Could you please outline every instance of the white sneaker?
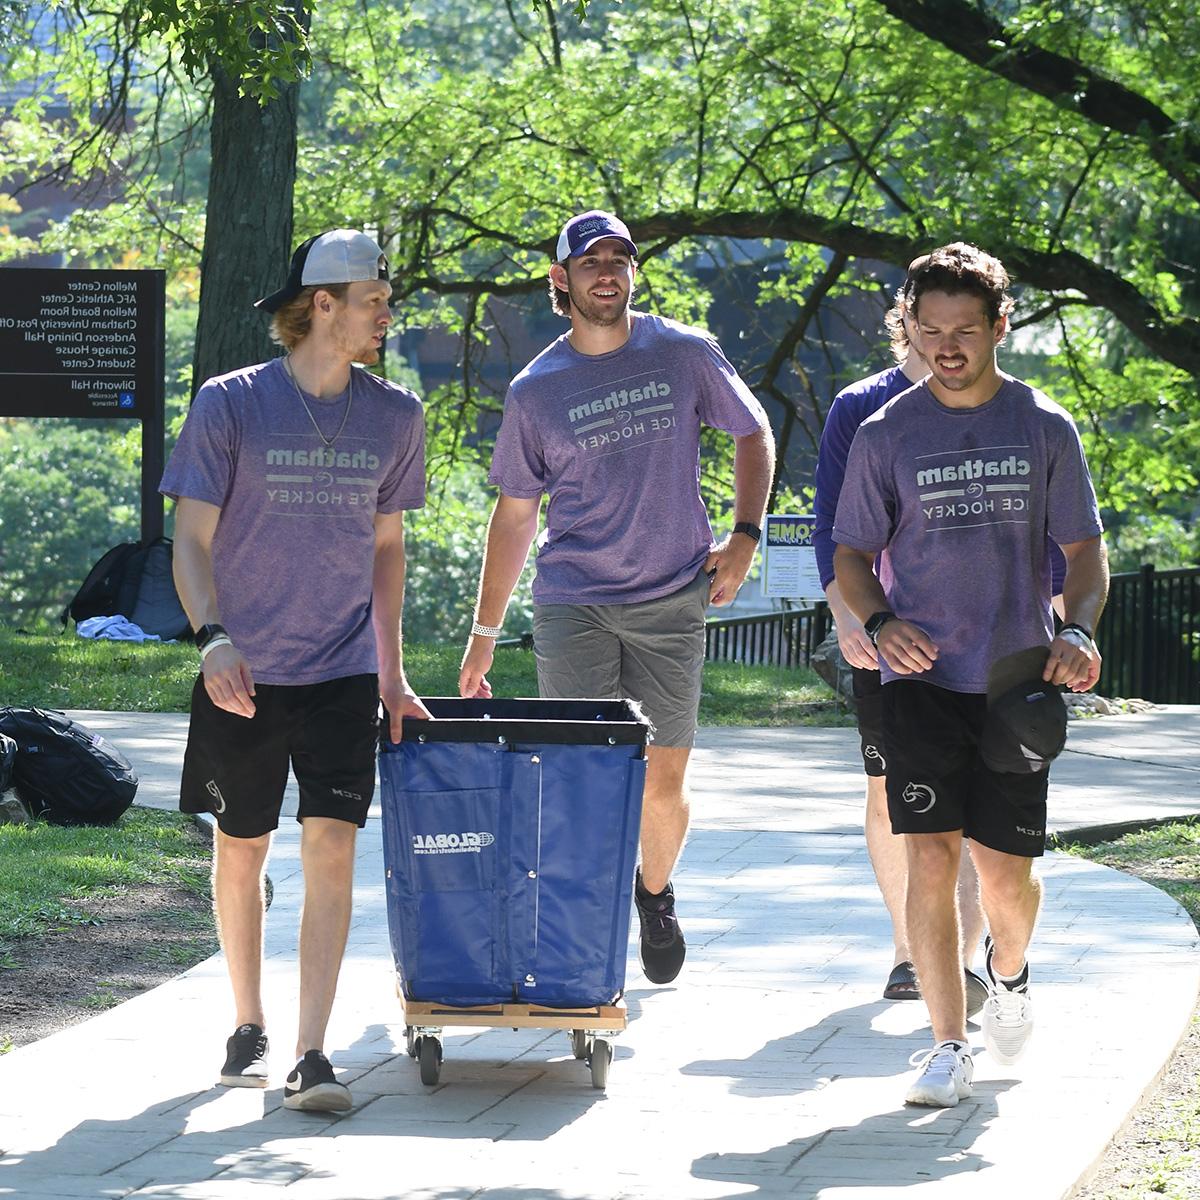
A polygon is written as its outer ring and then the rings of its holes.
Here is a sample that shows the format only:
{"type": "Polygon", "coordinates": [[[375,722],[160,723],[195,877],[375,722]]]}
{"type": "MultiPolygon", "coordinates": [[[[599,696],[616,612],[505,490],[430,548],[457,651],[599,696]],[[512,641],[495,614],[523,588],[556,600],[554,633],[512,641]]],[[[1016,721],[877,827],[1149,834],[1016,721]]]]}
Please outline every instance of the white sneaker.
{"type": "Polygon", "coordinates": [[[1027,990],[1009,990],[1000,983],[992,987],[983,1008],[981,1023],[985,1046],[990,1055],[1001,1065],[1012,1065],[1024,1054],[1033,1033],[1034,1022],[1031,998],[1027,990]]]}
{"type": "Polygon", "coordinates": [[[905,1103],[937,1107],[953,1107],[972,1094],[973,1060],[968,1047],[953,1041],[945,1041],[928,1050],[916,1052],[910,1058],[910,1065],[921,1067],[921,1073],[909,1088],[905,1103]]]}

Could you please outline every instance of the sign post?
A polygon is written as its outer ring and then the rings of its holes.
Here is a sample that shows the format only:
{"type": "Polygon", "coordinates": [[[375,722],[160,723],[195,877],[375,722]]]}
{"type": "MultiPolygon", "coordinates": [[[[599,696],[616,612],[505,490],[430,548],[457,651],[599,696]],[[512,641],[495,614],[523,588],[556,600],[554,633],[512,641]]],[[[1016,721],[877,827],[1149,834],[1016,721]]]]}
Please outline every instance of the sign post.
{"type": "Polygon", "coordinates": [[[142,422],[141,535],[143,542],[163,535],[165,509],[157,487],[164,465],[165,421],[165,272],[160,270],[77,270],[0,268],[0,417],[132,418],[142,422]]]}

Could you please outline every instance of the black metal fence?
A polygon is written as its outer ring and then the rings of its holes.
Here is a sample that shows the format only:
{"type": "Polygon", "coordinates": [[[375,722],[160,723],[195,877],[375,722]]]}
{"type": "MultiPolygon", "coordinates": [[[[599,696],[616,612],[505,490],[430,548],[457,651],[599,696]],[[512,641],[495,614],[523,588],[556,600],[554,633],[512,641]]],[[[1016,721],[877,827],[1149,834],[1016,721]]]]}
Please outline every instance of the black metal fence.
{"type": "Polygon", "coordinates": [[[1160,703],[1200,703],[1200,566],[1162,571],[1146,564],[1139,571],[1113,575],[1108,603],[1096,634],[1104,662],[1097,690],[1105,696],[1136,697],[1160,703]]]}
{"type": "MultiPolygon", "coordinates": [[[[1148,564],[1136,572],[1113,575],[1109,599],[1096,636],[1105,662],[1097,689],[1103,696],[1137,697],[1159,703],[1200,703],[1200,567],[1158,570],[1148,564]]],[[[828,607],[822,602],[812,608],[708,621],[706,636],[706,658],[710,661],[735,661],[753,665],[804,666],[832,626],[828,607]]]]}
{"type": "MultiPolygon", "coordinates": [[[[1159,703],[1200,703],[1200,567],[1160,570],[1146,564],[1137,572],[1114,574],[1107,606],[1096,635],[1104,661],[1097,691],[1104,696],[1136,697],[1159,703]]],[[[753,665],[808,666],[813,651],[833,627],[828,606],[821,601],[812,607],[760,615],[709,620],[706,629],[706,660],[731,661],[753,665]]],[[[530,634],[497,645],[531,646],[530,634]]]]}
{"type": "Polygon", "coordinates": [[[823,601],[813,607],[751,616],[709,620],[706,627],[706,661],[735,661],[750,665],[807,666],[813,651],[831,630],[831,619],[828,607],[823,601]]]}

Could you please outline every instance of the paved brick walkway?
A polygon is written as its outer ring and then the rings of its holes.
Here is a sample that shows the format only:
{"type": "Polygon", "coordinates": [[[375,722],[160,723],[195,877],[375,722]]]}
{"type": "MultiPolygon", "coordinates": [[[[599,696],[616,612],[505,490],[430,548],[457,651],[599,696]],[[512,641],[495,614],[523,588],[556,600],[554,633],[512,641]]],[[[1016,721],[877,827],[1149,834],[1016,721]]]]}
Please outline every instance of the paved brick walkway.
{"type": "MultiPolygon", "coordinates": [[[[286,822],[271,860],[276,899],[268,923],[267,994],[275,1046],[272,1085],[266,1092],[211,1088],[230,1020],[228,989],[219,957],[95,1019],[0,1059],[0,1197],[135,1197],[139,1200],[296,1200],[517,1200],[623,1200],[785,1195],[860,1200],[885,1196],[1056,1199],[1068,1195],[1161,1069],[1185,1028],[1200,985],[1196,930],[1177,905],[1152,887],[1077,859],[1051,854],[1042,864],[1047,898],[1033,954],[1038,1029],[1031,1053],[1016,1068],[997,1068],[980,1052],[975,1095],[952,1111],[910,1110],[902,1106],[910,1053],[929,1044],[922,1005],[879,1000],[891,942],[858,828],[862,789],[851,730],[704,731],[696,763],[696,822],[676,884],[691,954],[677,987],[649,987],[630,958],[630,1028],[619,1038],[606,1094],[595,1091],[562,1032],[447,1031],[441,1081],[426,1089],[404,1049],[387,940],[377,819],[360,838],[355,918],[328,1046],[358,1105],[341,1119],[289,1112],[280,1105],[295,1021],[295,915],[301,898],[296,825],[286,822]]],[[[1074,825],[1122,819],[1141,807],[1200,812],[1195,708],[1076,726],[1051,788],[1074,825]]],[[[83,716],[130,750],[146,778],[143,798],[167,804],[182,747],[180,717],[83,716]]]]}

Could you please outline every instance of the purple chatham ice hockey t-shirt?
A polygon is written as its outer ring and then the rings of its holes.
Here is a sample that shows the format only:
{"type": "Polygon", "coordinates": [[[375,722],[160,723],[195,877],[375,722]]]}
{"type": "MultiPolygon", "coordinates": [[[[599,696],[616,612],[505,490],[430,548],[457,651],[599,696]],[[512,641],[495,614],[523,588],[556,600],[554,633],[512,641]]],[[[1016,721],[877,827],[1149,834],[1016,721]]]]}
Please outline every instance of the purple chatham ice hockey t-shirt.
{"type": "Polygon", "coordinates": [[[762,407],[709,334],[657,316],[635,313],[630,339],[618,350],[594,357],[575,351],[564,334],[512,380],[488,480],[507,496],[530,499],[549,493],[545,529],[539,538],[533,595],[536,603],[626,604],[668,595],[692,581],[714,542],[699,488],[699,444],[701,423],[743,437],[768,426],[762,407]]]}
{"type": "Polygon", "coordinates": [[[337,433],[346,412],[347,393],[326,402],[304,396],[330,447],[320,439],[280,359],[208,380],[196,396],[159,488],[167,497],[203,500],[222,509],[213,541],[213,566],[220,617],[258,682],[299,686],[378,670],[371,616],[376,515],[421,507],[424,501],[424,432],[422,407],[415,394],[353,367],[353,399],[343,430],[337,433]]]}
{"type": "Polygon", "coordinates": [[[1047,537],[1062,546],[1095,537],[1103,531],[1094,491],[1075,425],[1065,410],[1031,387],[1005,376],[995,397],[973,410],[941,406],[924,382],[901,394],[861,425],[850,453],[833,532],[834,540],[864,552],[881,553],[879,576],[891,609],[927,632],[940,650],[933,669],[919,676],[898,676],[881,661],[884,681],[917,678],[958,692],[985,693],[989,664],[1009,653],[1035,645],[1049,645],[1053,631],[1047,537]]]}

